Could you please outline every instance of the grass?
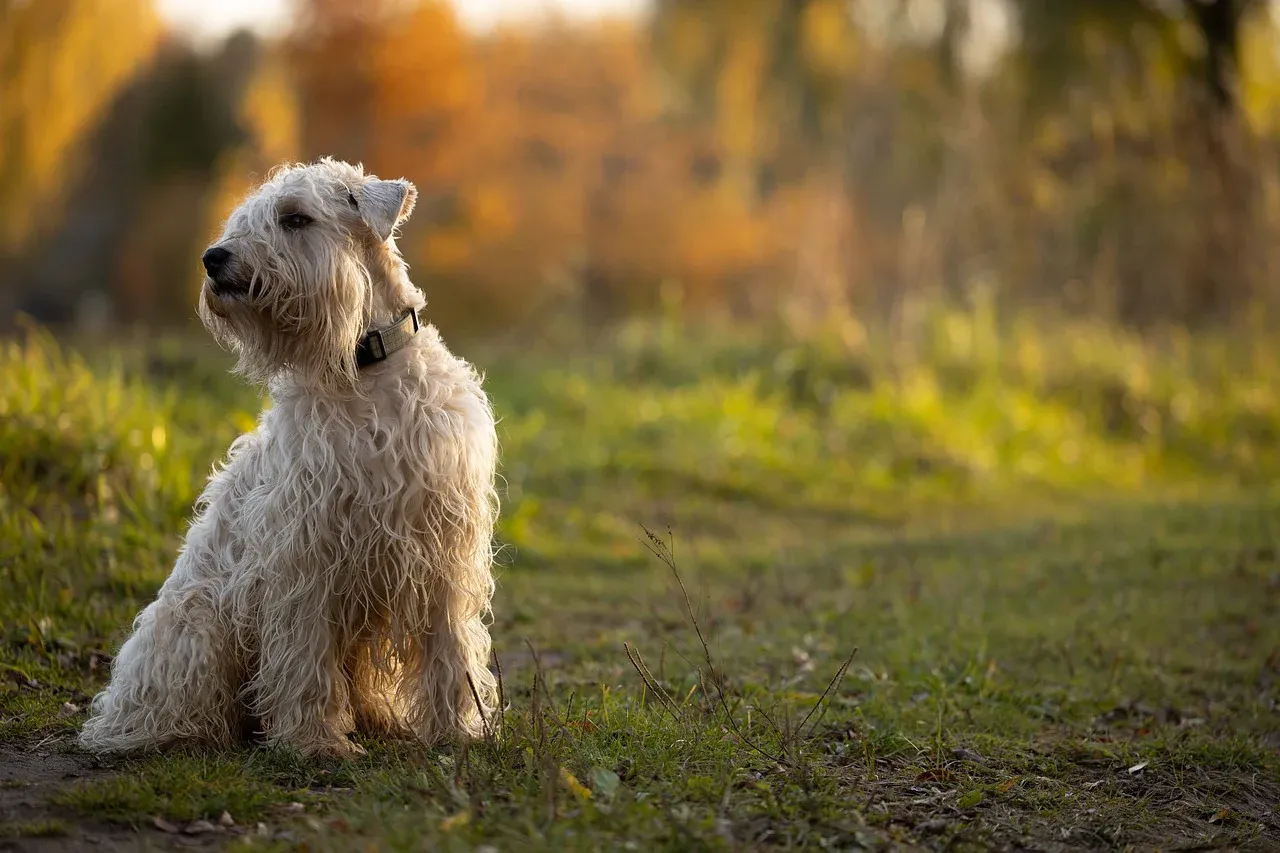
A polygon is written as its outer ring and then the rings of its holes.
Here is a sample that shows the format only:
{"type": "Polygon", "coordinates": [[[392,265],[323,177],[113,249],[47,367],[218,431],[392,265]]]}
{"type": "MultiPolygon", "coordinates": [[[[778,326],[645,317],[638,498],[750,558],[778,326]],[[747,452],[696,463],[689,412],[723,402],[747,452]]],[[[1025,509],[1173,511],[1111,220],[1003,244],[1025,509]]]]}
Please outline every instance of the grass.
{"type": "Polygon", "coordinates": [[[68,828],[61,821],[40,820],[38,821],[14,822],[6,822],[0,823],[0,839],[13,838],[54,838],[68,835],[68,828]]]}
{"type": "MultiPolygon", "coordinates": [[[[1280,495],[1269,487],[1280,467],[1280,348],[1259,339],[1133,338],[1094,324],[1008,322],[980,311],[930,313],[908,340],[848,326],[798,341],[746,330],[687,331],[676,322],[630,324],[588,349],[465,350],[487,370],[504,446],[503,554],[494,628],[508,709],[493,740],[428,753],[395,743],[368,743],[369,758],[342,764],[308,763],[272,750],[170,755],[118,762],[52,794],[59,816],[136,827],[232,819],[240,848],[505,850],[871,848],[916,844],[933,849],[1259,847],[1280,842],[1280,495]]],[[[128,622],[163,580],[206,472],[261,404],[225,372],[226,360],[194,345],[114,346],[81,358],[39,333],[0,346],[0,748],[65,750],[128,622]]]]}

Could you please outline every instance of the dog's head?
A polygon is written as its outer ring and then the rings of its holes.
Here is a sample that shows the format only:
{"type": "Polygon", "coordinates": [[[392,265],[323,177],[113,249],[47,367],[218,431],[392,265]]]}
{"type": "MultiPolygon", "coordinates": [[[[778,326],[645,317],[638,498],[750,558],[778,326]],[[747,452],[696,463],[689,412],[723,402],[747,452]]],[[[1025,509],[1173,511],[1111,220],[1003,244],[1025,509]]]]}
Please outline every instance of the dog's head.
{"type": "Polygon", "coordinates": [[[265,383],[286,373],[309,387],[328,388],[353,385],[356,380],[355,348],[361,335],[373,324],[387,323],[406,309],[423,305],[421,294],[409,283],[404,262],[394,244],[393,232],[411,213],[418,193],[407,180],[383,180],[364,174],[361,167],[326,158],[316,163],[281,166],[230,214],[221,237],[202,255],[206,272],[199,303],[199,316],[213,335],[239,354],[238,370],[252,380],[265,383]]]}

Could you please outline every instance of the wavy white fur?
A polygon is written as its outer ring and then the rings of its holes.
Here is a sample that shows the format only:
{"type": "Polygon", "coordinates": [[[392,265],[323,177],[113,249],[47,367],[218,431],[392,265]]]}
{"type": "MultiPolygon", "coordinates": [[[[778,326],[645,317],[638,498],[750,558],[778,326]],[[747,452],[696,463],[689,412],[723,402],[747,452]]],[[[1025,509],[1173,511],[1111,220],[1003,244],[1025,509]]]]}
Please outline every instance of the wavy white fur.
{"type": "Polygon", "coordinates": [[[394,244],[393,230],[411,212],[417,191],[407,181],[381,181],[346,163],[328,160],[281,167],[231,215],[218,245],[231,253],[222,273],[204,282],[199,315],[215,337],[239,353],[238,371],[269,389],[273,405],[262,413],[256,430],[237,439],[207,485],[172,572],[116,656],[109,685],[94,700],[79,743],[95,752],[133,751],[184,742],[231,746],[254,724],[269,741],[287,744],[308,755],[360,752],[346,734],[412,735],[427,743],[479,735],[497,703],[487,624],[494,589],[492,535],[498,505],[494,482],[498,446],[493,415],[476,370],[447,350],[434,327],[424,326],[409,345],[369,368],[357,369],[353,354],[362,333],[426,305],[394,244]]]}

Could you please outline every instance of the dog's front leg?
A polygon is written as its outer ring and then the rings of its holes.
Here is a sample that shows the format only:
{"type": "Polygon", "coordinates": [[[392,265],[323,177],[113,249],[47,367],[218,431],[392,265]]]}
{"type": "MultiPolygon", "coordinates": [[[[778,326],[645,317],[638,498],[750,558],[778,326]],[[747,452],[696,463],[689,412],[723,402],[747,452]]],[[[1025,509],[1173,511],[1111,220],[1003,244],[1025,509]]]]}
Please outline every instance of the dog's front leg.
{"type": "Polygon", "coordinates": [[[481,617],[482,596],[445,587],[426,606],[431,626],[411,641],[401,696],[409,711],[409,722],[420,740],[431,745],[454,738],[470,739],[483,736],[489,727],[495,725],[497,683],[487,666],[491,643],[489,632],[481,617]]]}
{"type": "Polygon", "coordinates": [[[78,739],[82,746],[94,752],[122,752],[161,747],[181,742],[229,747],[238,718],[238,708],[235,700],[239,670],[229,628],[214,603],[213,585],[192,580],[190,567],[200,542],[180,559],[174,577],[163,587],[158,597],[140,613],[133,624],[133,632],[116,656],[109,686],[93,699],[90,715],[78,739]]]}
{"type": "Polygon", "coordinates": [[[363,749],[345,736],[351,719],[347,707],[347,690],[339,655],[337,629],[328,617],[331,590],[316,577],[308,577],[297,571],[278,572],[264,588],[259,627],[259,666],[252,686],[253,706],[270,742],[292,747],[305,755],[339,757],[363,754],[363,749]]]}
{"type": "Polygon", "coordinates": [[[434,413],[430,458],[419,462],[431,487],[422,506],[420,525],[432,533],[425,545],[424,561],[407,569],[425,581],[417,586],[422,595],[409,606],[401,601],[399,619],[410,634],[401,641],[403,672],[398,697],[419,740],[432,744],[446,739],[479,737],[495,730],[498,692],[496,679],[488,668],[491,640],[486,621],[494,591],[492,538],[499,505],[494,487],[497,445],[492,411],[477,383],[456,394],[443,409],[434,413]]]}

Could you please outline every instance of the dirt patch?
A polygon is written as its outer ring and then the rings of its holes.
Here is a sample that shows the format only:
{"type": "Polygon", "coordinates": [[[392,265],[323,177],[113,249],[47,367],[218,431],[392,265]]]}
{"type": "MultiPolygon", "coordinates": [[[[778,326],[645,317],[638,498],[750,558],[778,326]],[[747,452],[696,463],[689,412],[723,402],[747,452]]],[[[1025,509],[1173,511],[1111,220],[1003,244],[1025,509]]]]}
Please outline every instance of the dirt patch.
{"type": "Polygon", "coordinates": [[[43,743],[28,750],[0,745],[0,853],[22,852],[59,853],[89,849],[111,853],[117,851],[214,849],[229,839],[218,837],[192,837],[168,835],[155,830],[134,828],[88,819],[69,809],[52,804],[50,800],[68,786],[79,781],[108,778],[115,770],[90,756],[71,751],[66,743],[43,743]]]}

